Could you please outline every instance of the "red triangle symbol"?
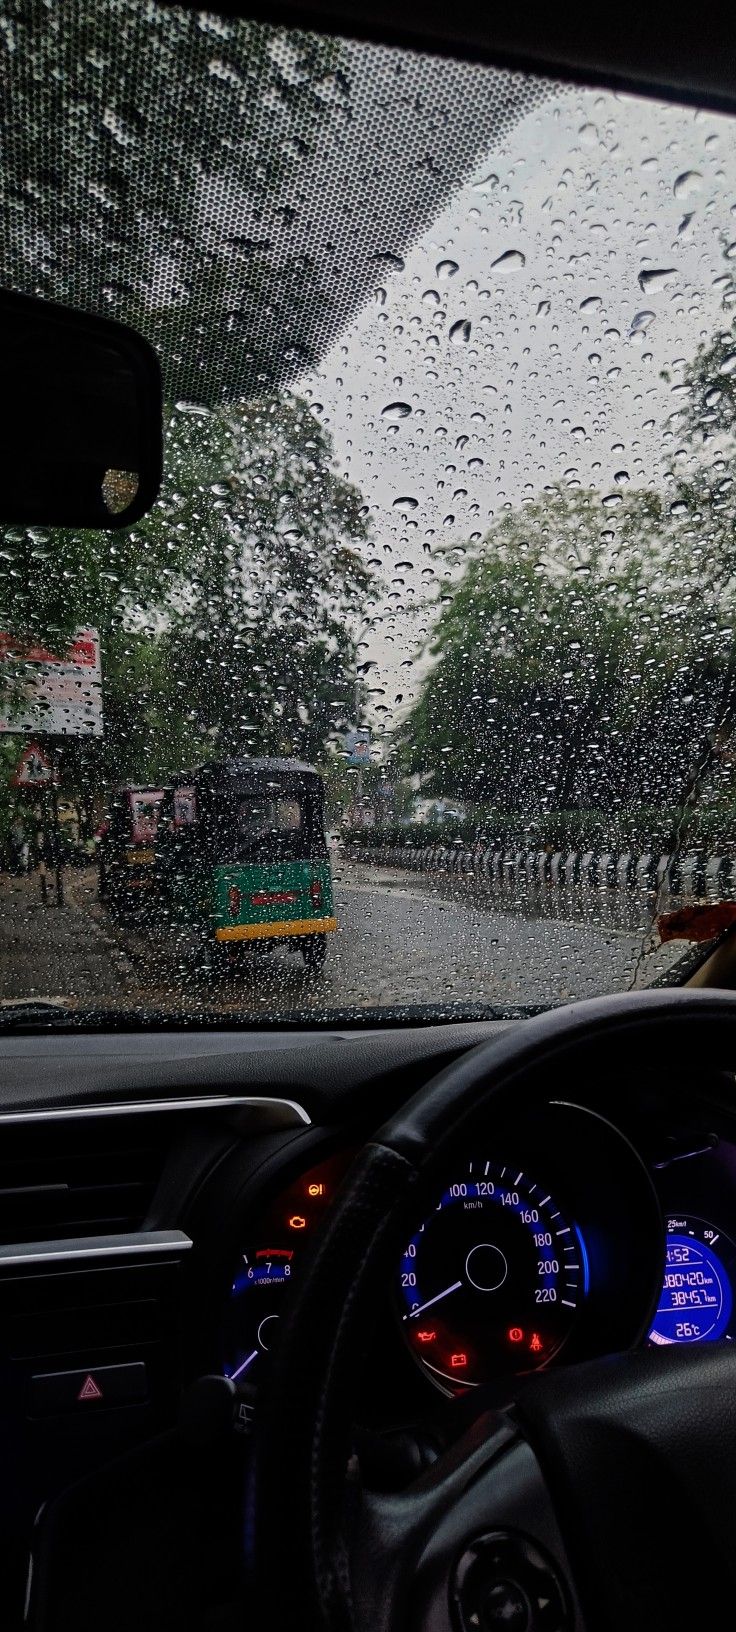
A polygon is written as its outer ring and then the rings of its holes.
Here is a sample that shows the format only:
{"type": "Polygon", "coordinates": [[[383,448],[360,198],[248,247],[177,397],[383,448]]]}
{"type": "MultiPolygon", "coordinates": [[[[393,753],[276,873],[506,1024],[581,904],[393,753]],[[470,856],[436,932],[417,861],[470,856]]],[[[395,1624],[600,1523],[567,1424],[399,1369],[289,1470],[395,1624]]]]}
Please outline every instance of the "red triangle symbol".
{"type": "Polygon", "coordinates": [[[78,1401],[97,1399],[102,1397],[102,1391],[91,1374],[87,1376],[84,1383],[77,1396],[78,1401]]]}

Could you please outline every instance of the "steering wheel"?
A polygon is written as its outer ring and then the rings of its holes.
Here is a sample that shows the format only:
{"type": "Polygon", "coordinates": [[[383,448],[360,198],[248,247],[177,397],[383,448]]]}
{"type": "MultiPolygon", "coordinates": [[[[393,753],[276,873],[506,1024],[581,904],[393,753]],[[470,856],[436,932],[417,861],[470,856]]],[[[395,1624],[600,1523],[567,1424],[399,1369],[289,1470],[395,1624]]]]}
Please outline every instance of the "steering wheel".
{"type": "Polygon", "coordinates": [[[483,1043],[451,1064],[401,1109],[363,1149],[347,1177],[292,1306],[258,1413],[247,1513],[249,1544],[265,1624],[283,1632],[558,1632],[579,1628],[624,1632],[686,1632],[723,1625],[723,1605],[736,1603],[736,1356],[728,1344],[641,1349],[533,1375],[521,1382],[512,1408],[483,1411],[461,1438],[405,1490],[385,1495],[364,1488],[350,1442],[359,1362],[401,1248],[408,1205],[421,1180],[481,1114],[492,1133],[512,1107],[515,1119],[541,1095],[565,1091],[583,1071],[590,1091],[602,1071],[650,1076],[665,1089],[671,1072],[733,1069],[736,1062],[736,996],[700,991],[669,991],[599,999],[548,1012],[483,1043]]]}

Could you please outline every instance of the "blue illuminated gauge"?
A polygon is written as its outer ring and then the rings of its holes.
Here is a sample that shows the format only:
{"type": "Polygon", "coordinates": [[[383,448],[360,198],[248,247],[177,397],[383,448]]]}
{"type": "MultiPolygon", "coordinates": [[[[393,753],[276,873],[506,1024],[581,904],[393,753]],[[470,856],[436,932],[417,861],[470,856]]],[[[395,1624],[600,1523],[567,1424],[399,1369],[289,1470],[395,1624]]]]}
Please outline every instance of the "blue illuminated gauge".
{"type": "Polygon", "coordinates": [[[699,1218],[687,1215],[668,1217],[665,1276],[657,1311],[649,1341],[653,1345],[730,1341],[734,1338],[733,1303],[733,1276],[736,1269],[736,1244],[727,1236],[699,1218]]]}
{"type": "Polygon", "coordinates": [[[546,1364],[569,1336],[588,1285],[587,1257],[583,1239],[573,1221],[564,1215],[547,1187],[515,1166],[474,1158],[454,1177],[404,1250],[399,1269],[399,1310],[402,1329],[415,1357],[440,1385],[467,1389],[505,1371],[530,1371],[546,1364]]]}

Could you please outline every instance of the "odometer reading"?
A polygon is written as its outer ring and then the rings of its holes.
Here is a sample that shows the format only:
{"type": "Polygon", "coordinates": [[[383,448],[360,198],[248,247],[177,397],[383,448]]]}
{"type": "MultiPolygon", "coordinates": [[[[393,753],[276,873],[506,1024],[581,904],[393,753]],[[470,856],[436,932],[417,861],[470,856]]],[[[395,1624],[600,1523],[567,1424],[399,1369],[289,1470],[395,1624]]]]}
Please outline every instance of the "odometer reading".
{"type": "Polygon", "coordinates": [[[732,1340],[733,1292],[732,1277],[736,1264],[736,1244],[712,1226],[697,1218],[681,1215],[668,1218],[664,1282],[650,1338],[652,1344],[694,1343],[732,1340]]]}
{"type": "Polygon", "coordinates": [[[475,1386],[496,1373],[534,1369],[548,1362],[568,1336],[587,1285],[587,1262],[583,1240],[544,1186],[516,1167],[475,1159],[447,1187],[433,1211],[407,1245],[400,1264],[401,1325],[416,1356],[435,1377],[457,1387],[475,1386]]]}

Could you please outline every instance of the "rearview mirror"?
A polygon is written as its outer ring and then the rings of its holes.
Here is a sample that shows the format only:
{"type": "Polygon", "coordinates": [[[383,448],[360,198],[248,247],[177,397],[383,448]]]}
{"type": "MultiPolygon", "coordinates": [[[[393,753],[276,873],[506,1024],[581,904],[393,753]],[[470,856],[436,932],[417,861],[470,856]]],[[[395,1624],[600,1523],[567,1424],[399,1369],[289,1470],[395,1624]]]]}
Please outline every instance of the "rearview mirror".
{"type": "Polygon", "coordinates": [[[4,431],[0,439],[0,524],[53,525],[92,528],[122,528],[139,519],[153,505],[161,480],[163,443],[161,376],[156,352],[138,333],[117,322],[0,290],[0,353],[4,358],[4,431]]]}

